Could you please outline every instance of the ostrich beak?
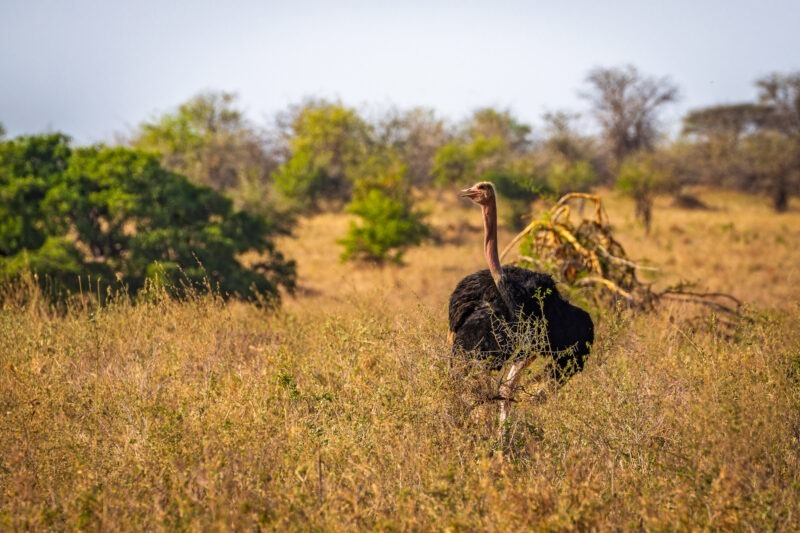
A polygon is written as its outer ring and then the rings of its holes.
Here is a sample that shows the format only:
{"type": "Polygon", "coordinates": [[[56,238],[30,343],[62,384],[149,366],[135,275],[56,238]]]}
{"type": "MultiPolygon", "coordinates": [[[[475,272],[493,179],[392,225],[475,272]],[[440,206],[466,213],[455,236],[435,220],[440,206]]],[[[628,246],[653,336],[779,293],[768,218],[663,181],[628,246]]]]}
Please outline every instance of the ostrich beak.
{"type": "Polygon", "coordinates": [[[464,198],[468,198],[472,200],[474,200],[480,193],[481,192],[474,187],[469,187],[471,188],[464,189],[460,191],[459,196],[464,198]]]}

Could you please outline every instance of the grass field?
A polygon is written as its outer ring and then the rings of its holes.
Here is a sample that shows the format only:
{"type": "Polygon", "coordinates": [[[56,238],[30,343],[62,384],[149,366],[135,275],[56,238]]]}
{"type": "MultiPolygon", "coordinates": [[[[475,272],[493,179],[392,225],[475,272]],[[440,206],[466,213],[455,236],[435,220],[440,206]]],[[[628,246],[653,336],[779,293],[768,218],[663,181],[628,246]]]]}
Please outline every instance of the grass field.
{"type": "MultiPolygon", "coordinates": [[[[483,266],[479,210],[448,197],[428,206],[439,240],[408,252],[405,267],[354,267],[339,263],[336,241],[347,229],[347,217],[329,214],[302,221],[295,237],[280,244],[299,264],[299,291],[277,313],[204,295],[178,304],[153,289],[137,306],[122,297],[101,310],[77,301],[65,315],[52,312],[29,283],[9,288],[0,318],[0,529],[266,530],[452,530],[673,529],[798,530],[800,518],[800,208],[775,216],[765,200],[707,190],[700,194],[713,210],[689,211],[672,207],[669,198],[658,199],[650,237],[634,222],[632,202],[606,192],[607,213],[630,257],[661,268],[653,283],[660,288],[684,280],[699,282],[701,289],[729,292],[744,302],[744,318],[731,326],[692,307],[667,304],[654,313],[639,314],[623,309],[592,308],[597,339],[586,369],[559,389],[545,382],[541,394],[521,395],[501,443],[497,434],[497,404],[475,405],[481,387],[497,378],[477,370],[454,372],[446,343],[448,295],[459,278],[483,266]]],[[[501,246],[513,236],[503,232],[501,246]]]]}

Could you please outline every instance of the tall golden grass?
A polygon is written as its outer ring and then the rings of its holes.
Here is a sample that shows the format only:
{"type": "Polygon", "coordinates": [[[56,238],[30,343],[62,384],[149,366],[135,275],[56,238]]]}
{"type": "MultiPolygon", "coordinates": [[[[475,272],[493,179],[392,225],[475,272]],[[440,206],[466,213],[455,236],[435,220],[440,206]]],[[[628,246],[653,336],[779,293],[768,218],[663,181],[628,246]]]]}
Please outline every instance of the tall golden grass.
{"type": "Polygon", "coordinates": [[[325,214],[302,222],[297,235],[281,244],[300,264],[300,292],[276,312],[203,294],[176,303],[154,288],[136,304],[121,296],[100,309],[77,298],[65,313],[52,310],[30,280],[9,288],[0,316],[0,529],[207,530],[223,529],[334,530],[716,529],[795,530],[800,522],[800,282],[800,211],[777,215],[750,197],[706,191],[703,196],[714,211],[684,211],[659,200],[650,237],[633,221],[633,205],[611,193],[605,195],[609,216],[630,256],[663,267],[656,284],[664,286],[687,278],[710,290],[729,292],[749,304],[735,328],[720,328],[714,315],[671,303],[648,315],[621,309],[593,309],[597,340],[586,369],[561,388],[546,386],[543,394],[521,395],[502,442],[497,437],[497,405],[475,405],[473,381],[488,378],[479,370],[455,373],[445,340],[447,296],[461,276],[483,267],[479,213],[451,202],[431,204],[431,220],[442,240],[408,252],[405,267],[359,268],[340,264],[335,240],[347,227],[346,217],[325,214]]]}

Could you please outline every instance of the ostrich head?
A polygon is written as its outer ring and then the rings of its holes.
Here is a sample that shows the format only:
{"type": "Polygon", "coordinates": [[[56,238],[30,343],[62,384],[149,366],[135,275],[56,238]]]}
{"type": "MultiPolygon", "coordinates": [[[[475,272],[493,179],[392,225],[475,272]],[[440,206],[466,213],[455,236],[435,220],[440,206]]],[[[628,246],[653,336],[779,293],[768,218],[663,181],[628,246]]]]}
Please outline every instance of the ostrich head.
{"type": "Polygon", "coordinates": [[[483,207],[487,207],[494,200],[495,196],[494,188],[491,182],[484,181],[477,183],[471,187],[463,190],[460,192],[460,196],[463,197],[468,198],[475,203],[483,207]]]}
{"type": "Polygon", "coordinates": [[[460,192],[461,197],[469,198],[474,203],[481,206],[484,225],[484,251],[491,274],[506,304],[513,315],[516,308],[507,293],[503,285],[504,275],[501,266],[497,248],[497,213],[495,193],[492,183],[484,181],[477,183],[471,187],[460,192]]]}

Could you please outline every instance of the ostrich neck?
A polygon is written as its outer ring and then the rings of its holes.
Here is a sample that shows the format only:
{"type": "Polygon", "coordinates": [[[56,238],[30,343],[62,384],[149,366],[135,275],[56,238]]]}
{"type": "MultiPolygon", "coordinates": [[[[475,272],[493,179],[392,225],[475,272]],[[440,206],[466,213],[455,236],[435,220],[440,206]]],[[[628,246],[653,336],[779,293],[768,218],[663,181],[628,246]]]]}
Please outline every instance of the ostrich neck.
{"type": "Polygon", "coordinates": [[[483,207],[483,215],[485,235],[484,236],[484,249],[490,272],[496,284],[500,282],[503,275],[499,257],[497,239],[497,211],[495,199],[493,197],[488,204],[483,207]]]}
{"type": "Polygon", "coordinates": [[[507,290],[505,283],[505,277],[501,265],[498,251],[497,238],[497,213],[496,202],[493,197],[488,204],[482,207],[485,231],[484,248],[486,257],[490,272],[500,295],[512,317],[516,316],[517,308],[507,290]]]}

